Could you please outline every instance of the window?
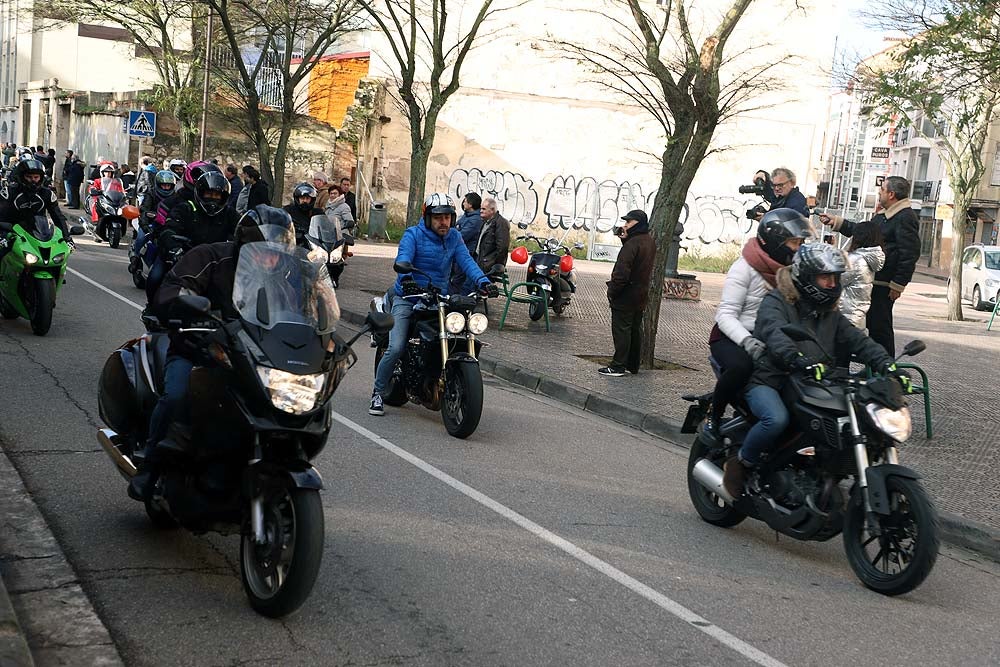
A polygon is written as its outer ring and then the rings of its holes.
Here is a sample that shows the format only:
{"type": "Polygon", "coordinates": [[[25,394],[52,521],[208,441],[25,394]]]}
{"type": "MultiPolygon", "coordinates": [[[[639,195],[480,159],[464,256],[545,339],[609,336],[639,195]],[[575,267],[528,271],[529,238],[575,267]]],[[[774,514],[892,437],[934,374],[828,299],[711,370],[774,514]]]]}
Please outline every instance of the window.
{"type": "Polygon", "coordinates": [[[1000,252],[993,251],[995,252],[985,252],[985,258],[986,268],[993,270],[1000,270],[1000,252]]]}

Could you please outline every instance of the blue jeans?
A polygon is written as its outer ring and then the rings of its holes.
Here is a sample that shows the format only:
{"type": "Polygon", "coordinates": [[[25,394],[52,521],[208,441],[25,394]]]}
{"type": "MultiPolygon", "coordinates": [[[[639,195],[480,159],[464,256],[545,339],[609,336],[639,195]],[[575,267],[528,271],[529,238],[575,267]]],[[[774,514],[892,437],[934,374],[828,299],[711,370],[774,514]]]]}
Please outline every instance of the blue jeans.
{"type": "Polygon", "coordinates": [[[374,390],[374,394],[383,394],[387,387],[396,364],[404,352],[408,337],[409,326],[413,311],[413,305],[401,297],[396,295],[391,311],[394,318],[394,324],[389,336],[389,346],[383,355],[376,371],[374,390]]]}
{"type": "Polygon", "coordinates": [[[73,200],[73,196],[72,194],[73,190],[72,186],[68,180],[64,180],[63,182],[66,194],[67,205],[71,204],[73,200]]]}
{"type": "Polygon", "coordinates": [[[169,270],[165,262],[158,257],[150,269],[147,277],[146,286],[147,301],[152,305],[157,291],[159,287],[169,270]]]}
{"type": "Polygon", "coordinates": [[[788,426],[790,417],[778,391],[768,386],[754,385],[745,394],[746,401],[753,414],[757,417],[758,421],[750,430],[743,442],[739,455],[744,462],[750,465],[757,465],[763,452],[771,448],[788,426]]]}
{"type": "Polygon", "coordinates": [[[186,402],[191,372],[194,365],[192,361],[180,355],[170,352],[167,356],[164,372],[164,391],[153,410],[150,421],[148,445],[154,447],[166,437],[171,421],[177,421],[186,424],[189,420],[186,402]]]}

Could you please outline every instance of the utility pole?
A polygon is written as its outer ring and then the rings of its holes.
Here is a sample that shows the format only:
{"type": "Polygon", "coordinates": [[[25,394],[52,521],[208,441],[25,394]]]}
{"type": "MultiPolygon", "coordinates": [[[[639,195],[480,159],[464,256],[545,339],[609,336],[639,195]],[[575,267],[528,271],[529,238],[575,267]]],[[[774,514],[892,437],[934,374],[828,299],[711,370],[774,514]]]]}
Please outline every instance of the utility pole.
{"type": "Polygon", "coordinates": [[[202,101],[203,107],[200,128],[200,140],[199,159],[205,160],[206,134],[206,128],[209,98],[210,66],[211,61],[213,30],[213,11],[210,6],[207,19],[206,42],[205,48],[204,67],[203,94],[202,101]]]}

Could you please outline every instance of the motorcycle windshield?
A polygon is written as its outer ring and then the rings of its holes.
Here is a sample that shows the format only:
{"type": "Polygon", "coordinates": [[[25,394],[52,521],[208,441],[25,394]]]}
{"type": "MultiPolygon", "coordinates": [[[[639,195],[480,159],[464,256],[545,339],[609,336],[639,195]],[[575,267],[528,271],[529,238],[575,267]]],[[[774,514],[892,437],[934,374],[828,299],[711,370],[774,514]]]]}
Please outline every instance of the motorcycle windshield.
{"type": "Polygon", "coordinates": [[[50,220],[45,216],[35,216],[32,233],[34,237],[40,241],[48,241],[52,239],[54,232],[54,226],[50,220]]]}
{"type": "Polygon", "coordinates": [[[243,245],[238,256],[232,299],[243,320],[268,330],[281,323],[307,324],[321,334],[334,331],[340,315],[339,304],[325,265],[310,262],[304,249],[299,247],[290,248],[279,243],[261,241],[243,245]]]}
{"type": "Polygon", "coordinates": [[[114,178],[102,177],[100,181],[100,188],[106,195],[110,195],[112,193],[124,193],[124,188],[120,179],[114,178]]]}
{"type": "Polygon", "coordinates": [[[316,215],[311,217],[309,229],[307,235],[313,242],[329,249],[341,238],[341,230],[340,221],[337,216],[316,215]]]}

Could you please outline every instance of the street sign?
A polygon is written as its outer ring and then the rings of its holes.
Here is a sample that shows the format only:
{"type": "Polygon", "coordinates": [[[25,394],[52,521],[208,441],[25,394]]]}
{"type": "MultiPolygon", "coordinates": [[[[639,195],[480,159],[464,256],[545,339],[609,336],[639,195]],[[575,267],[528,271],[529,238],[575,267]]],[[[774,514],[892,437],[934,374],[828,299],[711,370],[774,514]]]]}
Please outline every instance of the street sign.
{"type": "Polygon", "coordinates": [[[872,153],[871,157],[874,159],[888,159],[890,151],[889,147],[874,146],[872,149],[872,153]]]}
{"type": "Polygon", "coordinates": [[[875,181],[875,186],[880,189],[884,182],[885,178],[885,176],[876,176],[875,181]]]}
{"type": "Polygon", "coordinates": [[[128,133],[130,137],[143,138],[151,138],[155,137],[156,131],[156,113],[151,111],[130,110],[128,120],[128,133]]]}

